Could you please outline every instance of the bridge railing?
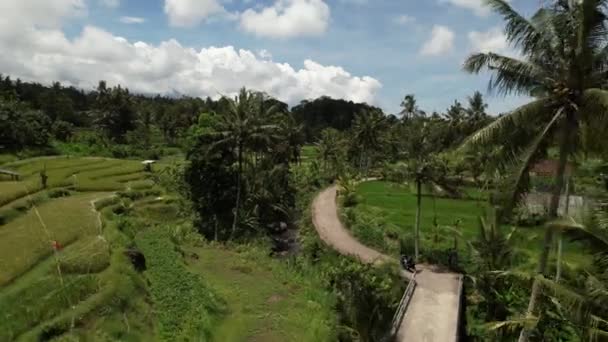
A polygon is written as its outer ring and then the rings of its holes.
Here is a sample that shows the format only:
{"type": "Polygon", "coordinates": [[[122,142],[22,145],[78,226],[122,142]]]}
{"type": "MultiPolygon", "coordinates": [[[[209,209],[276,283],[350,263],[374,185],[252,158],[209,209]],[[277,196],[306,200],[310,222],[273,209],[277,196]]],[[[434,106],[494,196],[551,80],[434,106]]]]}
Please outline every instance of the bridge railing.
{"type": "Polygon", "coordinates": [[[415,278],[415,273],[414,277],[410,280],[393,318],[391,328],[390,335],[390,339],[394,339],[394,338],[398,332],[412,297],[415,289],[417,285],[415,278]]]}

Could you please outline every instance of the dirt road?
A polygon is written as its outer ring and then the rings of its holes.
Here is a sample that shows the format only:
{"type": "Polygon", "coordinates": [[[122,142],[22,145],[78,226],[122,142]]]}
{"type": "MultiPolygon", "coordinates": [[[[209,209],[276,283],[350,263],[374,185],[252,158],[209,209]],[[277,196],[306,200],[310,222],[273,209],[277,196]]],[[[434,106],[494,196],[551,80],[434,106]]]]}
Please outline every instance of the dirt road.
{"type": "MultiPolygon", "coordinates": [[[[457,341],[460,290],[461,276],[453,273],[442,273],[431,266],[422,266],[416,277],[417,286],[397,335],[397,341],[428,342],[450,342],[457,341]]],[[[336,202],[337,186],[331,186],[323,191],[314,199],[312,207],[313,222],[318,233],[323,241],[342,254],[354,256],[366,263],[378,263],[391,260],[389,256],[383,254],[362,244],[353,237],[340,221],[336,202]]],[[[404,276],[412,279],[412,274],[404,272],[404,276]]]]}

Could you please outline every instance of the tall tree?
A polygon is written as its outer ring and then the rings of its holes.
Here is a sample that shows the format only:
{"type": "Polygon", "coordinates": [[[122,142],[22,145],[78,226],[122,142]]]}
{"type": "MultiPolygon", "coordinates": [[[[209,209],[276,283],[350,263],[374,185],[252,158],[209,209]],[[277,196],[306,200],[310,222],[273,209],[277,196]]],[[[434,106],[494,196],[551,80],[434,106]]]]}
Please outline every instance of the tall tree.
{"type": "Polygon", "coordinates": [[[407,94],[404,98],[400,105],[402,109],[400,113],[403,119],[410,119],[416,117],[418,112],[419,112],[419,108],[417,106],[415,96],[412,94],[407,94]]]}
{"type": "Polygon", "coordinates": [[[100,81],[97,89],[95,107],[96,117],[94,122],[105,134],[109,139],[119,142],[123,142],[126,133],[131,130],[135,129],[137,116],[133,98],[128,90],[119,86],[112,88],[108,88],[105,81],[100,81]]]}
{"type": "Polygon", "coordinates": [[[418,262],[420,251],[420,233],[423,187],[429,193],[435,193],[439,191],[445,192],[454,196],[458,192],[451,184],[447,176],[447,163],[433,156],[427,156],[424,158],[414,159],[409,161],[408,168],[408,178],[415,184],[416,202],[416,210],[414,231],[415,253],[415,258],[418,262]]]}
{"type": "Polygon", "coordinates": [[[483,96],[479,91],[475,91],[473,96],[467,98],[469,106],[467,110],[469,116],[479,118],[486,116],[486,109],[488,108],[488,104],[484,103],[483,96]]]}
{"type": "Polygon", "coordinates": [[[327,174],[331,172],[330,178],[334,178],[338,176],[339,172],[338,172],[341,154],[341,147],[342,143],[340,137],[340,132],[332,128],[327,128],[322,131],[319,139],[315,144],[318,156],[322,160],[323,171],[327,174]]]}
{"type": "Polygon", "coordinates": [[[371,165],[374,153],[380,149],[382,145],[383,136],[386,132],[386,117],[378,111],[371,110],[373,111],[361,111],[355,118],[352,129],[351,145],[360,151],[359,160],[359,168],[361,173],[366,176],[371,165]]]}
{"type": "MultiPolygon", "coordinates": [[[[548,214],[551,219],[557,217],[560,195],[563,189],[566,164],[580,146],[585,137],[597,135],[597,130],[606,127],[608,108],[608,92],[602,90],[608,71],[608,42],[606,32],[606,0],[557,1],[549,8],[539,10],[530,20],[516,11],[504,0],[486,0],[492,9],[504,18],[506,25],[505,33],[508,41],[520,50],[522,58],[509,57],[491,52],[474,54],[465,61],[464,69],[471,73],[478,73],[485,69],[493,74],[488,88],[502,94],[517,94],[533,96],[534,100],[503,116],[469,138],[465,145],[501,144],[505,137],[515,131],[531,132],[519,139],[520,146],[512,151],[519,154],[520,162],[514,174],[510,201],[517,200],[528,170],[543,145],[556,141],[559,147],[559,159],[548,214]]],[[[547,270],[547,262],[553,239],[552,229],[546,229],[542,248],[537,269],[538,277],[545,277],[547,270]]],[[[527,319],[534,321],[541,289],[538,278],[534,281],[526,315],[527,319]]],[[[519,342],[527,342],[533,328],[527,325],[521,331],[519,342]]]]}
{"type": "Polygon", "coordinates": [[[242,197],[243,183],[243,169],[245,161],[245,155],[248,149],[257,148],[262,148],[259,143],[266,141],[269,137],[269,130],[277,127],[272,127],[263,123],[277,111],[274,105],[269,107],[264,105],[265,96],[262,94],[249,91],[245,88],[242,88],[237,96],[228,100],[227,110],[219,118],[217,125],[217,139],[210,148],[211,151],[228,146],[236,153],[237,171],[236,201],[234,211],[234,216],[231,236],[236,230],[239,218],[242,197]]]}

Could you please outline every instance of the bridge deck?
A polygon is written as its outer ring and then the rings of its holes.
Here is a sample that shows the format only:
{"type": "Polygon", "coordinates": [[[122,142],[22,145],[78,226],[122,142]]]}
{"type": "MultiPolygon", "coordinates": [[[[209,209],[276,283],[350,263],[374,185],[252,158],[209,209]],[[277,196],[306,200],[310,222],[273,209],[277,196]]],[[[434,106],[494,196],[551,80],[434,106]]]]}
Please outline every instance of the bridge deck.
{"type": "Polygon", "coordinates": [[[458,320],[460,308],[460,292],[461,276],[453,273],[442,273],[429,267],[425,267],[416,276],[417,285],[397,335],[399,341],[441,342],[446,341],[457,341],[458,327],[458,320]]]}
{"type": "MultiPolygon", "coordinates": [[[[428,342],[452,342],[457,340],[461,290],[462,279],[460,275],[451,273],[443,273],[431,266],[422,266],[416,277],[417,284],[405,315],[398,330],[397,341],[428,342]]],[[[336,201],[337,186],[331,186],[320,193],[315,199],[312,206],[313,222],[318,233],[323,241],[342,254],[358,257],[362,262],[375,263],[390,260],[389,256],[380,253],[358,242],[343,225],[340,221],[336,201]]],[[[404,276],[411,279],[411,274],[404,272],[404,276]]]]}

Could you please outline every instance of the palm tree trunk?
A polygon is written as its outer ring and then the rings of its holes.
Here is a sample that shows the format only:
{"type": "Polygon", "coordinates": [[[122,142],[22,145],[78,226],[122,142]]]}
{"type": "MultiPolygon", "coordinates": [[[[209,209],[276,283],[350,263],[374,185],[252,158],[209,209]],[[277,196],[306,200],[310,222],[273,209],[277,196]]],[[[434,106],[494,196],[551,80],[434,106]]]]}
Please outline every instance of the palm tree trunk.
{"type": "Polygon", "coordinates": [[[415,225],[415,261],[418,262],[419,258],[419,249],[420,227],[421,205],[421,182],[420,180],[416,180],[417,202],[416,212],[415,225]]]}
{"type": "MultiPolygon", "coordinates": [[[[558,282],[560,281],[562,268],[563,243],[563,235],[561,231],[559,234],[559,238],[557,252],[557,259],[556,272],[555,281],[558,282]]],[[[569,211],[570,191],[570,179],[566,184],[566,196],[565,201],[564,216],[567,216],[569,211]]]]}
{"type": "MultiPolygon", "coordinates": [[[[569,122],[569,116],[566,120],[568,120],[562,127],[562,134],[560,146],[560,151],[558,168],[555,177],[555,183],[551,198],[548,215],[549,221],[557,218],[559,203],[564,182],[564,176],[569,154],[570,135],[571,129],[569,122]]],[[[539,258],[539,262],[537,270],[537,276],[544,277],[546,272],[548,259],[553,241],[553,229],[546,226],[542,250],[539,258]]],[[[534,319],[534,314],[539,297],[541,293],[541,286],[539,281],[535,279],[533,285],[526,314],[526,319],[534,319]]],[[[528,342],[528,340],[533,328],[526,324],[522,329],[519,337],[518,342],[528,342]]]]}
{"type": "Polygon", "coordinates": [[[237,186],[237,191],[235,208],[234,217],[230,236],[231,240],[236,230],[236,225],[237,225],[240,207],[241,196],[242,178],[242,158],[243,160],[242,151],[242,144],[239,144],[238,151],[238,157],[237,161],[238,165],[237,186]]]}

